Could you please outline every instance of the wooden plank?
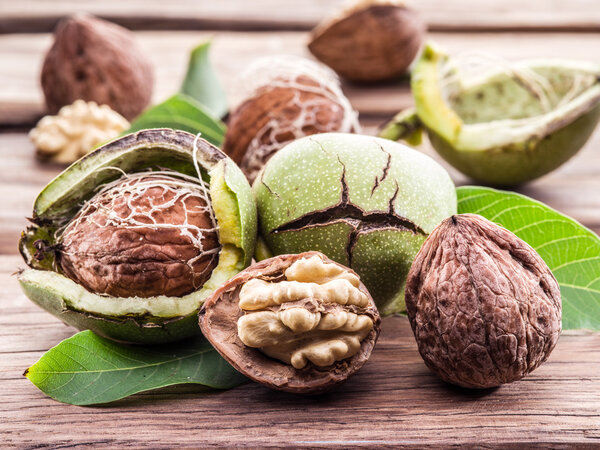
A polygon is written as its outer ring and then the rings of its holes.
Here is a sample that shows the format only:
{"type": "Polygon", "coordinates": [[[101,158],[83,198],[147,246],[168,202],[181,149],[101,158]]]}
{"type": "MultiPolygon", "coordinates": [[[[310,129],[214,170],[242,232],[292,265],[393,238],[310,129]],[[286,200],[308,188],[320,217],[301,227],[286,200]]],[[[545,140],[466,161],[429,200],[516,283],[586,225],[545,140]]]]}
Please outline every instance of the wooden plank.
{"type": "MultiPolygon", "coordinates": [[[[307,33],[246,33],[228,32],[218,33],[196,32],[140,32],[136,34],[142,47],[154,64],[156,77],[154,96],[155,103],[163,100],[177,91],[184,75],[190,50],[200,42],[213,38],[212,60],[233,102],[240,73],[253,61],[262,56],[289,54],[309,56],[305,46],[307,33]]],[[[27,35],[0,35],[0,60],[5,61],[0,67],[0,126],[32,126],[43,113],[43,97],[39,83],[39,76],[44,55],[51,42],[51,36],[44,34],[27,35]]],[[[600,45],[600,33],[562,34],[531,33],[527,34],[482,33],[475,36],[467,33],[460,34],[432,33],[431,39],[443,44],[453,55],[467,51],[487,52],[510,60],[540,57],[559,57],[585,60],[596,59],[597,49],[600,45]]],[[[412,104],[412,99],[408,87],[408,80],[397,83],[370,86],[345,84],[344,89],[354,106],[363,116],[390,117],[399,110],[412,104]]]]}
{"type": "MultiPolygon", "coordinates": [[[[2,163],[0,170],[0,198],[4,199],[3,207],[0,211],[0,254],[13,254],[17,252],[17,243],[20,233],[27,225],[26,217],[30,217],[33,201],[43,186],[62,170],[62,166],[39,162],[34,155],[34,148],[24,133],[0,133],[0,156],[2,163]]],[[[554,172],[519,189],[523,193],[541,201],[562,212],[573,217],[597,233],[600,234],[600,165],[600,129],[595,132],[588,144],[572,159],[554,172]]],[[[469,180],[451,167],[437,155],[426,142],[420,149],[443,165],[458,185],[468,184],[469,180]]],[[[375,134],[377,130],[378,120],[362,120],[364,133],[375,134]]]]}
{"type": "MultiPolygon", "coordinates": [[[[167,9],[161,0],[148,0],[142,4],[135,0],[105,0],[101,2],[88,2],[83,6],[78,0],[63,0],[59,2],[49,2],[42,0],[29,0],[17,2],[0,2],[0,32],[47,32],[52,30],[60,17],[79,11],[86,11],[114,21],[130,28],[140,30],[155,29],[266,30],[308,30],[348,2],[344,0],[304,0],[300,2],[282,2],[278,0],[257,0],[250,2],[242,0],[223,0],[212,2],[200,2],[193,0],[174,0],[169,2],[167,9]]],[[[598,31],[600,27],[600,9],[597,3],[589,0],[554,0],[549,4],[544,0],[532,0],[525,2],[514,0],[488,0],[484,1],[464,0],[420,0],[412,2],[412,6],[420,12],[432,31],[535,30],[563,30],[598,31]]]]}
{"type": "Polygon", "coordinates": [[[456,445],[525,445],[544,448],[577,443],[591,447],[600,445],[600,335],[563,335],[548,361],[524,380],[495,389],[478,392],[447,386],[430,373],[420,358],[407,319],[399,317],[384,319],[382,334],[371,359],[361,371],[337,391],[321,396],[301,396],[271,391],[257,384],[249,383],[228,391],[207,390],[197,386],[179,386],[136,395],[108,406],[79,407],[62,404],[48,398],[22,376],[23,371],[40,357],[44,351],[72,334],[73,330],[30,303],[20,291],[15,278],[11,274],[20,263],[17,256],[0,256],[0,379],[3,389],[0,425],[3,446],[33,447],[40,445],[53,447],[78,445],[171,447],[175,446],[271,446],[334,447],[379,446],[392,447],[456,445]]]}

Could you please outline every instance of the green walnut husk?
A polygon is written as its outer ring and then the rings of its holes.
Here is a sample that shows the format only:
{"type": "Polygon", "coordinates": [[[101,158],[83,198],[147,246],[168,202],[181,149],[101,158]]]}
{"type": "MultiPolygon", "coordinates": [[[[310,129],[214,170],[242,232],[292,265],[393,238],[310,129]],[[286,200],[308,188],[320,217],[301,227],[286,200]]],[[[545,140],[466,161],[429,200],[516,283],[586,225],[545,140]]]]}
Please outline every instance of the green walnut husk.
{"type": "Polygon", "coordinates": [[[513,186],[527,182],[554,170],[574,155],[586,142],[592,133],[600,117],[600,64],[558,60],[530,60],[510,65],[492,60],[491,69],[469,76],[464,74],[450,57],[430,43],[424,49],[412,72],[411,85],[416,108],[399,113],[381,132],[379,136],[394,140],[416,140],[421,129],[426,132],[432,145],[443,158],[466,175],[481,183],[498,186],[513,186]]]}
{"type": "Polygon", "coordinates": [[[114,297],[92,293],[71,279],[62,274],[52,249],[55,244],[55,232],[74,217],[84,201],[92,197],[99,186],[119,178],[123,172],[131,173],[158,168],[173,170],[182,174],[198,177],[193,158],[195,136],[186,132],[167,129],[150,129],[128,135],[104,145],[73,164],[44,188],[35,201],[31,226],[22,233],[19,248],[29,268],[19,274],[18,279],[26,295],[34,302],[68,324],[81,330],[89,329],[98,334],[122,342],[153,344],[171,342],[200,333],[196,314],[204,301],[218,286],[250,264],[256,237],[256,208],[250,187],[240,169],[221,151],[202,139],[197,139],[197,160],[203,180],[208,183],[212,205],[219,229],[220,250],[218,264],[202,287],[188,295],[172,298],[163,295],[149,298],[129,297],[114,297]]]}
{"type": "Polygon", "coordinates": [[[412,261],[426,237],[440,221],[456,212],[456,195],[454,185],[446,171],[429,157],[406,146],[384,139],[353,134],[327,133],[302,138],[284,147],[267,163],[253,185],[260,221],[256,258],[262,259],[274,254],[299,253],[312,250],[320,251],[332,259],[355,270],[372,295],[381,313],[390,314],[404,310],[404,282],[412,261]]]}

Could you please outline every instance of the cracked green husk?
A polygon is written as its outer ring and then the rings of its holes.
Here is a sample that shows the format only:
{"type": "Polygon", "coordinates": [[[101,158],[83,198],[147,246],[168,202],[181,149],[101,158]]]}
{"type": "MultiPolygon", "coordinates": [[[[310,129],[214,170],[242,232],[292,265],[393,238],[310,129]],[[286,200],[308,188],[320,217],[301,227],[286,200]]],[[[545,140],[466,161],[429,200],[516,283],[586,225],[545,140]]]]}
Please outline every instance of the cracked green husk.
{"type": "Polygon", "coordinates": [[[493,69],[477,75],[465,76],[450,57],[430,43],[425,48],[412,73],[411,87],[415,101],[415,109],[401,111],[381,132],[379,136],[394,140],[415,138],[421,128],[427,132],[430,142],[439,154],[461,172],[482,183],[499,186],[517,185],[532,180],[557,168],[575,154],[586,142],[592,133],[600,117],[600,64],[559,60],[532,60],[510,65],[494,61],[493,69]]]}
{"type": "Polygon", "coordinates": [[[203,302],[218,286],[250,264],[256,236],[256,210],[250,187],[240,169],[221,151],[202,139],[197,140],[199,150],[196,154],[203,179],[208,182],[213,209],[218,222],[221,247],[218,265],[202,288],[183,297],[119,298],[91,293],[75,282],[61,274],[51,252],[42,250],[54,246],[54,231],[70,220],[77,212],[82,202],[92,197],[98,186],[118,178],[121,174],[116,170],[102,170],[108,167],[120,169],[127,173],[158,167],[174,170],[187,175],[198,176],[193,163],[194,136],[186,132],[167,129],[154,129],[141,131],[120,138],[101,147],[72,165],[45,187],[36,199],[33,210],[33,225],[23,232],[19,245],[21,253],[30,268],[20,272],[18,278],[24,292],[31,300],[66,323],[80,329],[89,329],[100,335],[120,341],[151,344],[173,341],[200,333],[196,315],[203,302]],[[45,241],[41,247],[38,241],[45,241]]]}
{"type": "Polygon", "coordinates": [[[405,278],[414,257],[427,235],[440,221],[456,212],[456,195],[453,183],[445,170],[429,157],[398,143],[378,138],[351,134],[329,133],[302,138],[284,147],[269,161],[253,185],[260,219],[259,253],[266,256],[270,254],[298,253],[311,250],[321,251],[334,260],[355,270],[368,288],[383,315],[404,310],[403,295],[405,278]]]}

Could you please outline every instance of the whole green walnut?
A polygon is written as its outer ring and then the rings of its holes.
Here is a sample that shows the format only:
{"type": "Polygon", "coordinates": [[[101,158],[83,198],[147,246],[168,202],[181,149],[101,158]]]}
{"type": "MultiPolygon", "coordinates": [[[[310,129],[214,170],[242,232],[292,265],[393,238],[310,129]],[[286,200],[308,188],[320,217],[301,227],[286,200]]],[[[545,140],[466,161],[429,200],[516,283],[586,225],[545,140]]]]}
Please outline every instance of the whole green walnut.
{"type": "Polygon", "coordinates": [[[383,315],[404,310],[404,283],[412,261],[428,234],[443,219],[456,213],[456,195],[454,185],[447,172],[431,158],[408,147],[388,140],[355,134],[327,133],[305,137],[287,145],[271,158],[253,184],[259,217],[259,236],[258,257],[315,250],[323,253],[335,261],[351,268],[359,274],[383,315]]]}

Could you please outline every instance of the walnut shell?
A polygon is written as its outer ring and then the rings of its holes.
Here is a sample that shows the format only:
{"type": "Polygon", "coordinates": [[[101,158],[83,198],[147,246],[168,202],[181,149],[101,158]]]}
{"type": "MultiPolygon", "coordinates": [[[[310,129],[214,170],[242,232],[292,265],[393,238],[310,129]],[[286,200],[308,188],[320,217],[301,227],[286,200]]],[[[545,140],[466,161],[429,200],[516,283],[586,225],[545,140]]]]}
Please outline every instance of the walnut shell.
{"type": "MultiPolygon", "coordinates": [[[[264,260],[249,267],[222,285],[204,304],[200,312],[200,326],[203,333],[219,353],[240,372],[253,380],[275,389],[296,393],[321,393],[332,389],[345,381],[365,364],[371,353],[380,331],[380,317],[372,298],[363,284],[359,283],[358,288],[367,298],[367,306],[363,308],[348,306],[349,311],[358,312],[371,318],[372,327],[353,356],[335,362],[331,365],[322,367],[309,362],[305,367],[298,369],[292,365],[268,356],[259,349],[245,345],[238,334],[238,321],[244,314],[239,304],[242,287],[249,281],[258,279],[273,283],[285,280],[285,272],[295,262],[316,256],[326,263],[330,263],[343,269],[345,273],[358,277],[352,270],[334,262],[319,252],[307,252],[294,255],[282,255],[264,260]]],[[[314,298],[307,298],[299,302],[294,302],[293,307],[303,302],[314,302],[314,298]]],[[[324,306],[326,312],[334,305],[327,302],[324,306]]]]}
{"type": "Polygon", "coordinates": [[[469,388],[488,388],[519,380],[546,360],[556,344],[561,330],[561,303],[559,286],[551,271],[534,249],[510,232],[478,215],[462,214],[444,220],[430,235],[421,248],[408,275],[405,298],[408,316],[422,357],[429,368],[447,382],[469,388]]]}
{"type": "Polygon", "coordinates": [[[167,175],[158,175],[142,172],[119,179],[93,197],[69,223],[60,237],[60,249],[58,263],[65,274],[92,292],[121,297],[183,296],[203,286],[217,265],[220,246],[209,199],[205,188],[167,175]]]}
{"type": "Polygon", "coordinates": [[[402,2],[386,0],[370,0],[361,2],[337,17],[322,23],[313,30],[308,48],[316,58],[330,67],[342,77],[352,81],[371,82],[387,80],[399,77],[405,74],[423,43],[426,27],[416,12],[406,7],[402,2]]]}
{"type": "Polygon", "coordinates": [[[316,63],[300,58],[281,56],[260,61],[250,73],[261,72],[261,67],[268,66],[271,74],[263,83],[246,94],[246,99],[231,113],[225,138],[223,149],[240,167],[251,183],[260,170],[273,154],[290,142],[305,136],[331,131],[352,132],[358,131],[357,115],[352,109],[348,101],[341,91],[337,77],[328,69],[316,63]]]}
{"type": "Polygon", "coordinates": [[[101,105],[106,104],[129,120],[139,115],[150,102],[153,88],[153,67],[137,45],[131,32],[115,24],[86,15],[74,15],[61,21],[56,29],[54,42],[47,54],[42,69],[41,82],[46,101],[48,112],[55,115],[62,106],[71,104],[78,99],[95,102],[101,105]]]}

